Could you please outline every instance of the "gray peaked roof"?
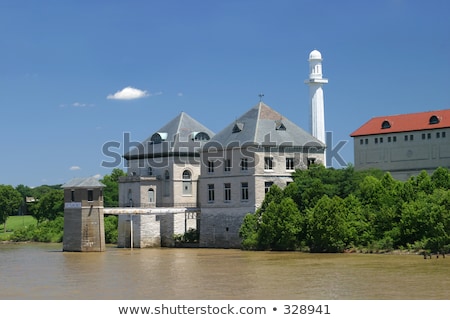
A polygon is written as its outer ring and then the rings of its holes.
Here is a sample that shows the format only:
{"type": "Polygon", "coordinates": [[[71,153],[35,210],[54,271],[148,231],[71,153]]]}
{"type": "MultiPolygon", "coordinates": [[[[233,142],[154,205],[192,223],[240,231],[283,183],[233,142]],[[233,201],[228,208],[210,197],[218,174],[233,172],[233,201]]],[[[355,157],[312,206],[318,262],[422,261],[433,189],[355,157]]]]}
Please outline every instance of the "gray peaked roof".
{"type": "Polygon", "coordinates": [[[320,141],[292,122],[262,102],[259,103],[221,131],[215,135],[209,146],[217,144],[222,146],[225,150],[231,146],[235,147],[239,146],[248,145],[267,146],[278,147],[281,145],[287,147],[308,147],[325,148],[325,144],[320,141]]]}
{"type": "Polygon", "coordinates": [[[199,152],[202,145],[207,141],[211,139],[214,135],[212,131],[184,112],[181,112],[180,114],[143,141],[139,147],[133,149],[125,154],[124,158],[128,160],[133,159],[168,155],[175,153],[183,153],[190,154],[199,152]]]}
{"type": "Polygon", "coordinates": [[[97,187],[105,187],[104,183],[99,182],[97,178],[92,177],[89,177],[85,178],[75,178],[69,181],[61,186],[63,188],[78,188],[97,187]]]}

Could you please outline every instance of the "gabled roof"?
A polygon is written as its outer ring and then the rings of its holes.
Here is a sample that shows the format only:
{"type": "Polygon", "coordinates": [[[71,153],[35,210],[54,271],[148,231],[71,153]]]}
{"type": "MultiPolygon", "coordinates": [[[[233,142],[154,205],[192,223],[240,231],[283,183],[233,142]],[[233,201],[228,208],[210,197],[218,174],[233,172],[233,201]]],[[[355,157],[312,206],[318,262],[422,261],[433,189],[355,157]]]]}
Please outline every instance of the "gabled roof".
{"type": "Polygon", "coordinates": [[[450,128],[450,109],[442,110],[414,113],[377,117],[372,118],[354,132],[350,134],[351,137],[380,134],[404,132],[433,129],[444,128],[450,128]]]}
{"type": "Polygon", "coordinates": [[[247,145],[269,146],[304,147],[311,146],[325,148],[324,144],[301,128],[262,102],[260,102],[222,130],[212,138],[211,144],[222,146],[225,150],[226,148],[247,145]]]}
{"type": "Polygon", "coordinates": [[[178,152],[187,153],[198,152],[197,149],[214,135],[212,131],[190,116],[186,112],[182,112],[142,142],[140,148],[135,148],[123,155],[126,160],[147,157],[152,157],[172,154],[178,152]]]}
{"type": "Polygon", "coordinates": [[[78,188],[97,187],[105,187],[105,185],[99,181],[94,177],[89,177],[85,178],[75,178],[62,185],[62,188],[78,188]]]}

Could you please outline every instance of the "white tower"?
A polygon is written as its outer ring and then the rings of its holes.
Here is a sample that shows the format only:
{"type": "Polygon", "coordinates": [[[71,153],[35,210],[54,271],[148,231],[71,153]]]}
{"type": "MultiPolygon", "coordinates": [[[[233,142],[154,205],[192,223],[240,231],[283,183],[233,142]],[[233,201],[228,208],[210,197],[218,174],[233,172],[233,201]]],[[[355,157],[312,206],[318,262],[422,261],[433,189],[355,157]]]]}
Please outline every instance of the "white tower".
{"type": "MultiPolygon", "coordinates": [[[[310,129],[312,136],[313,136],[325,144],[326,142],[324,111],[324,99],[322,85],[328,83],[328,79],[322,78],[322,57],[320,52],[314,49],[309,56],[309,64],[310,70],[309,79],[304,82],[308,84],[310,92],[310,129]]],[[[326,166],[326,155],[324,158],[324,166],[326,166]]]]}

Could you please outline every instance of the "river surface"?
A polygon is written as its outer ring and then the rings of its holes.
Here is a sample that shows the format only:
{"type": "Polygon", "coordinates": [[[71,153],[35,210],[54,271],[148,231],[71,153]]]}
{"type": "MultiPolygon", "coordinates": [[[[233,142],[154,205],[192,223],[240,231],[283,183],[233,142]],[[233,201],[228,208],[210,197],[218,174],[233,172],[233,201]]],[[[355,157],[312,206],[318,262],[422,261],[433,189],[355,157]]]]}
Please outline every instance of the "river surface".
{"type": "Polygon", "coordinates": [[[280,299],[284,300],[305,299],[450,299],[450,256],[424,260],[420,255],[360,254],[314,254],[290,252],[253,252],[225,249],[121,249],[109,246],[103,253],[82,253],[62,252],[62,244],[0,244],[0,299],[66,299],[89,300],[94,299],[147,300],[162,299],[166,300],[181,299],[230,299],[234,300],[251,299],[280,299]]]}

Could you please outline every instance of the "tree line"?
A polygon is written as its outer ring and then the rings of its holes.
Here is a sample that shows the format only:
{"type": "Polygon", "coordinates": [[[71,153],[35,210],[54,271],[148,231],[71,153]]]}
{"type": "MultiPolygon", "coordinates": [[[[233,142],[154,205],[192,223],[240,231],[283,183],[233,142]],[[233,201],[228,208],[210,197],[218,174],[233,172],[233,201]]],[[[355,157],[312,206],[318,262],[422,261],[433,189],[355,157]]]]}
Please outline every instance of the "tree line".
{"type": "MultiPolygon", "coordinates": [[[[64,198],[64,192],[60,185],[44,185],[33,188],[21,184],[15,187],[8,185],[0,185],[0,224],[4,224],[4,232],[7,232],[7,217],[14,215],[32,215],[37,221],[37,226],[31,226],[17,230],[10,236],[10,240],[15,241],[61,242],[63,234],[64,198]]],[[[104,198],[104,205],[107,207],[118,207],[118,181],[120,176],[127,175],[121,169],[115,168],[110,175],[106,175],[99,181],[106,185],[103,192],[104,198]]],[[[105,218],[105,235],[107,242],[113,243],[117,241],[117,217],[112,216],[105,218]]]]}
{"type": "Polygon", "coordinates": [[[272,186],[259,209],[253,214],[247,214],[241,227],[242,248],[249,250],[303,250],[311,252],[341,252],[352,250],[375,252],[399,249],[432,252],[450,252],[450,174],[448,169],[439,168],[430,175],[424,171],[406,181],[394,180],[391,175],[378,170],[356,171],[352,166],[342,169],[325,168],[321,166],[314,166],[307,170],[298,170],[293,175],[293,181],[283,190],[276,186],[272,186]]]}

